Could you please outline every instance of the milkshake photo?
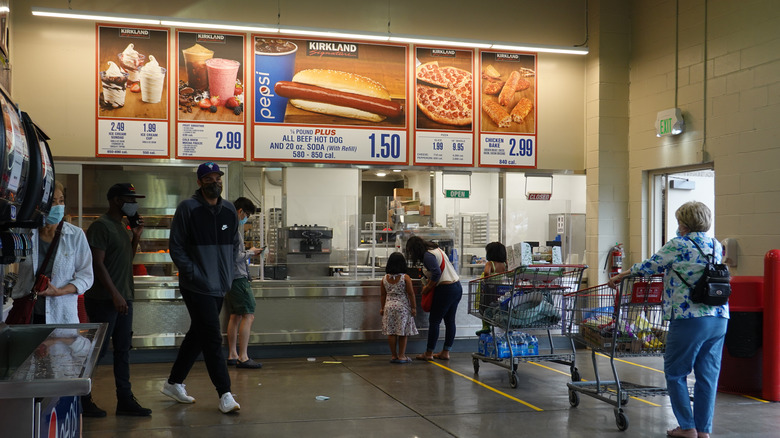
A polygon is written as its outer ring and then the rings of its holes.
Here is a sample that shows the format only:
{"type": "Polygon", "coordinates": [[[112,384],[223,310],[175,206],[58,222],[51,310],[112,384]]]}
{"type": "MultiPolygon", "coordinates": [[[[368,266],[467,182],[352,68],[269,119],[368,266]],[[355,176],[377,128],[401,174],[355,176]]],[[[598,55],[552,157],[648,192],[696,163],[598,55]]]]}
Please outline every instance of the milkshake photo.
{"type": "Polygon", "coordinates": [[[188,86],[196,90],[205,90],[208,86],[208,81],[206,61],[213,57],[214,51],[208,49],[199,44],[194,45],[182,51],[186,68],[186,82],[188,86]]]}

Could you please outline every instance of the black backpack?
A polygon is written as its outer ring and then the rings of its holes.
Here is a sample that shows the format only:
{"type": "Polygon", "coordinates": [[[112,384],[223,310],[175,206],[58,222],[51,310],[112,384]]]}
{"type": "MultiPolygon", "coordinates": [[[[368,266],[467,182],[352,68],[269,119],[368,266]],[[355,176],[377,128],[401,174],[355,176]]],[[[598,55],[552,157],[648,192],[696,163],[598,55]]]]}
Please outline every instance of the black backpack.
{"type": "Polygon", "coordinates": [[[730,274],[727,265],[720,263],[714,263],[714,254],[705,255],[697,243],[692,238],[691,241],[696,247],[699,252],[707,261],[702,275],[692,287],[676,270],[675,272],[685,285],[691,289],[690,298],[693,303],[710,305],[711,306],[718,306],[726,304],[731,293],[730,278],[730,274]]]}

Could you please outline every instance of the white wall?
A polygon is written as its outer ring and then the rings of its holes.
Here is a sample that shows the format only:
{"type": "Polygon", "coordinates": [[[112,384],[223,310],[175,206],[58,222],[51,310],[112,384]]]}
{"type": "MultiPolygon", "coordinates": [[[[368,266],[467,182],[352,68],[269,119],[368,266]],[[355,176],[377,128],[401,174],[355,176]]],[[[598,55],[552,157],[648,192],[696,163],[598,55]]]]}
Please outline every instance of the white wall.
{"type": "Polygon", "coordinates": [[[358,198],[360,187],[360,174],[358,169],[304,168],[284,168],[284,202],[283,207],[286,220],[286,226],[301,225],[315,225],[331,227],[334,235],[331,245],[332,249],[348,249],[350,227],[355,225],[359,211],[358,198]]]}
{"type": "Polygon", "coordinates": [[[530,201],[526,199],[526,174],[513,174],[506,175],[507,211],[507,236],[505,244],[510,245],[525,241],[532,241],[545,242],[550,238],[549,222],[549,214],[566,213],[585,213],[586,184],[584,175],[553,175],[552,182],[552,198],[548,201],[530,201]]]}

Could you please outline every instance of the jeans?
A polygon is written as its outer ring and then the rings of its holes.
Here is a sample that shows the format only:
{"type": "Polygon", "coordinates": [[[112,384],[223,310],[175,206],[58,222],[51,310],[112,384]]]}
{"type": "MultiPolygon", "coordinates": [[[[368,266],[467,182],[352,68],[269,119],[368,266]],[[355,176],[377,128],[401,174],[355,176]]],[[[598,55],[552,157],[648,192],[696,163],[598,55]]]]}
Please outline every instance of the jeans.
{"type": "Polygon", "coordinates": [[[108,323],[106,335],[100,351],[98,360],[102,359],[108,351],[109,342],[112,342],[113,354],[113,367],[117,399],[125,399],[133,397],[130,380],[129,353],[131,347],[132,335],[133,306],[131,301],[127,301],[128,312],[124,315],[117,312],[111,300],[102,300],[85,298],[85,307],[90,323],[108,323]]]}
{"type": "Polygon", "coordinates": [[[200,353],[202,353],[208,373],[220,397],[224,394],[231,391],[231,382],[222,348],[222,335],[219,317],[223,301],[223,297],[214,297],[182,289],[180,291],[188,311],[191,321],[191,325],[183,340],[169,377],[170,383],[183,383],[200,353]]]}
{"type": "Polygon", "coordinates": [[[686,429],[696,428],[698,432],[711,433],[718,378],[720,372],[722,351],[727,327],[728,319],[719,317],[708,316],[684,319],[675,319],[670,322],[664,361],[664,369],[672,410],[681,428],[686,429]],[[687,384],[687,377],[693,369],[696,380],[694,387],[694,401],[692,410],[687,384]]]}
{"type": "Polygon", "coordinates": [[[429,317],[429,325],[427,343],[427,351],[434,351],[438,340],[441,320],[444,320],[445,326],[445,336],[443,350],[449,350],[453,347],[456,331],[455,321],[458,305],[462,297],[462,287],[459,281],[451,284],[439,285],[435,287],[433,300],[429,317]]]}

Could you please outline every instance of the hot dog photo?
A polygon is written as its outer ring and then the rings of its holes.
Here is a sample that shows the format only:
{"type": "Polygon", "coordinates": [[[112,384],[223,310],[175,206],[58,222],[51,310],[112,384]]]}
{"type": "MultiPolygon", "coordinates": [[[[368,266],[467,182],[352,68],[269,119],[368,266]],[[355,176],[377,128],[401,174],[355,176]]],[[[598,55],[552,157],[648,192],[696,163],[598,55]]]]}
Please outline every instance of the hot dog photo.
{"type": "Polygon", "coordinates": [[[286,123],[342,125],[389,126],[402,127],[406,125],[406,74],[406,53],[404,47],[363,44],[351,42],[296,40],[282,40],[255,36],[255,123],[286,123]]]}
{"type": "Polygon", "coordinates": [[[535,106],[536,80],[536,60],[534,55],[509,53],[482,52],[481,57],[480,87],[481,93],[481,131],[522,133],[533,134],[536,130],[536,110],[535,106]]]}

